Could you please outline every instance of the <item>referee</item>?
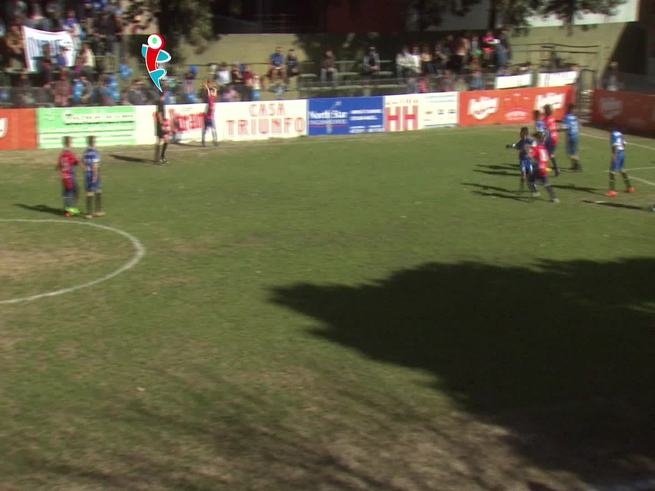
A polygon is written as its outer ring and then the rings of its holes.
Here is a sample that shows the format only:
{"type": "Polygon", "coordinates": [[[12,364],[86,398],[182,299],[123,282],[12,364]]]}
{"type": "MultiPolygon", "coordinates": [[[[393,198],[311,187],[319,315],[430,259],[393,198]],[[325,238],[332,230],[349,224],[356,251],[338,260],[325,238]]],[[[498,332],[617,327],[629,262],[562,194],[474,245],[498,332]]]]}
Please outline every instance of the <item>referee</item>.
{"type": "Polygon", "coordinates": [[[165,94],[162,90],[159,95],[159,99],[156,108],[156,134],[157,142],[156,140],[154,162],[156,163],[163,164],[167,162],[165,155],[168,144],[169,134],[170,130],[169,126],[169,122],[166,116],[165,105],[165,94]]]}

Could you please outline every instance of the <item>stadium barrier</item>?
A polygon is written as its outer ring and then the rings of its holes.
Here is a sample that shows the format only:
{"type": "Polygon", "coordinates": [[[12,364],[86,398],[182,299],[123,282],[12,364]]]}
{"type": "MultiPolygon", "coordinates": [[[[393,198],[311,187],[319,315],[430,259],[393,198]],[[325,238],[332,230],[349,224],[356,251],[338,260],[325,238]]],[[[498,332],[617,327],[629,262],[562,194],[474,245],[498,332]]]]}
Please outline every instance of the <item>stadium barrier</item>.
{"type": "Polygon", "coordinates": [[[37,148],[37,142],[36,119],[35,109],[0,109],[0,150],[20,150],[33,149],[37,148]]]}
{"type": "Polygon", "coordinates": [[[572,85],[563,87],[513,89],[467,92],[460,93],[459,126],[470,126],[500,124],[529,124],[532,120],[532,112],[536,109],[542,109],[544,105],[549,104],[553,107],[556,119],[562,119],[564,115],[567,104],[574,101],[574,91],[572,85]]]}
{"type": "Polygon", "coordinates": [[[655,95],[642,94],[633,92],[617,91],[611,91],[596,89],[593,94],[592,107],[592,123],[603,126],[619,125],[624,131],[629,130],[641,133],[655,134],[655,95]]]}
{"type": "MultiPolygon", "coordinates": [[[[224,103],[216,104],[215,120],[219,141],[245,141],[308,136],[412,131],[438,127],[498,124],[530,124],[533,110],[551,104],[558,119],[563,117],[566,105],[574,99],[573,86],[549,88],[527,88],[464,92],[443,92],[372,97],[346,97],[314,99],[224,103]]],[[[73,136],[73,147],[84,147],[86,135],[95,135],[99,146],[149,144],[155,143],[155,105],[143,106],[82,107],[23,109],[0,109],[0,149],[59,148],[63,135],[73,136]]],[[[168,117],[172,120],[175,141],[192,142],[201,140],[206,104],[179,104],[167,106],[168,117]]],[[[605,108],[617,103],[605,101],[601,106],[605,108]]]]}

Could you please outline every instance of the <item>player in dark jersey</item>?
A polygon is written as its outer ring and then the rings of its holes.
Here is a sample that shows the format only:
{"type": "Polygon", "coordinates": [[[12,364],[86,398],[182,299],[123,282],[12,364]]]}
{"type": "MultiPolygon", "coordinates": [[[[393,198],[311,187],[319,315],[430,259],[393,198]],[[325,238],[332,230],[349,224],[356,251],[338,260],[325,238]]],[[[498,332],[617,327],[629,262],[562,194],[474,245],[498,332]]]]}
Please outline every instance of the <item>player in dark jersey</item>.
{"type": "Polygon", "coordinates": [[[511,148],[516,149],[519,153],[519,167],[521,175],[519,192],[523,192],[526,182],[530,190],[535,194],[536,190],[533,182],[530,178],[533,172],[533,164],[530,156],[532,147],[534,142],[529,136],[529,131],[527,127],[523,127],[520,131],[519,139],[516,143],[506,145],[506,148],[511,148]]]}
{"type": "Polygon", "coordinates": [[[99,168],[100,160],[99,154],[95,147],[95,136],[87,136],[87,142],[88,146],[83,155],[82,159],[85,169],[86,210],[85,218],[89,219],[95,216],[96,217],[104,216],[104,212],[102,209],[101,199],[100,174],[99,168]]]}
{"type": "Polygon", "coordinates": [[[217,92],[215,88],[210,86],[210,81],[206,80],[204,85],[207,107],[204,116],[204,122],[202,134],[202,145],[205,146],[205,135],[208,128],[211,128],[214,147],[218,144],[216,130],[214,120],[214,114],[217,92]]]}
{"type": "MultiPolygon", "coordinates": [[[[551,202],[555,203],[559,203],[559,200],[556,196],[548,180],[548,164],[550,157],[549,153],[545,146],[545,136],[542,132],[535,135],[537,144],[531,147],[531,156],[533,160],[534,170],[532,176],[532,180],[533,186],[536,181],[540,181],[548,193],[551,202]]],[[[534,187],[533,196],[537,197],[539,194],[534,187]]]]}
{"type": "Polygon", "coordinates": [[[64,216],[69,217],[80,214],[77,207],[78,195],[78,191],[75,173],[75,167],[80,163],[71,150],[71,137],[66,135],[63,139],[64,148],[59,156],[56,169],[59,173],[62,180],[62,192],[64,204],[64,216]]]}
{"type": "Polygon", "coordinates": [[[555,176],[559,176],[560,172],[557,163],[555,153],[558,141],[558,131],[556,122],[551,105],[548,104],[544,106],[544,121],[546,128],[546,133],[545,146],[548,151],[555,176]]]}
{"type": "Polygon", "coordinates": [[[162,91],[159,96],[159,99],[156,108],[155,119],[156,117],[156,133],[157,141],[155,147],[155,155],[154,162],[162,164],[167,162],[165,155],[168,144],[170,132],[170,123],[166,116],[165,97],[165,93],[162,91]]]}

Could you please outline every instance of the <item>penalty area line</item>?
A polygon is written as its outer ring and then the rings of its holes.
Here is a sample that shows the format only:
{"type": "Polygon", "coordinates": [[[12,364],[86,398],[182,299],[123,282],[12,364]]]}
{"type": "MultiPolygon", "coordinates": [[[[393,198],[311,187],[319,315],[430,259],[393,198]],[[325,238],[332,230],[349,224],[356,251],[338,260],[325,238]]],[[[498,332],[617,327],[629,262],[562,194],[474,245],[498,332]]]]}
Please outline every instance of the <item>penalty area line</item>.
{"type": "Polygon", "coordinates": [[[0,219],[0,223],[50,223],[80,225],[88,226],[118,234],[129,241],[133,247],[134,253],[132,257],[125,263],[117,269],[99,278],[74,286],[57,290],[24,297],[15,298],[6,300],[0,300],[0,305],[14,304],[33,301],[43,298],[52,297],[74,292],[82,289],[91,287],[103,282],[110,280],[119,275],[135,267],[142,259],[145,256],[146,250],[140,240],[130,233],[114,227],[94,223],[68,220],[44,219],[0,219]]]}

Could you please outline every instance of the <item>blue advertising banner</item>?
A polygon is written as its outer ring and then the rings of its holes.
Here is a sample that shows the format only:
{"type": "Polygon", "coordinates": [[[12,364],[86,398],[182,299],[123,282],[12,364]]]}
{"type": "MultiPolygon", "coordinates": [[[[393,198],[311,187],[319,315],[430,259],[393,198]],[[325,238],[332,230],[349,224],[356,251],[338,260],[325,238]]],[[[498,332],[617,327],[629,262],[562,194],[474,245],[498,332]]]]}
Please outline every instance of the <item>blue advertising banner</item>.
{"type": "Polygon", "coordinates": [[[309,136],[318,135],[335,135],[384,132],[384,97],[365,97],[351,98],[345,97],[341,98],[308,99],[308,132],[309,136]]]}

